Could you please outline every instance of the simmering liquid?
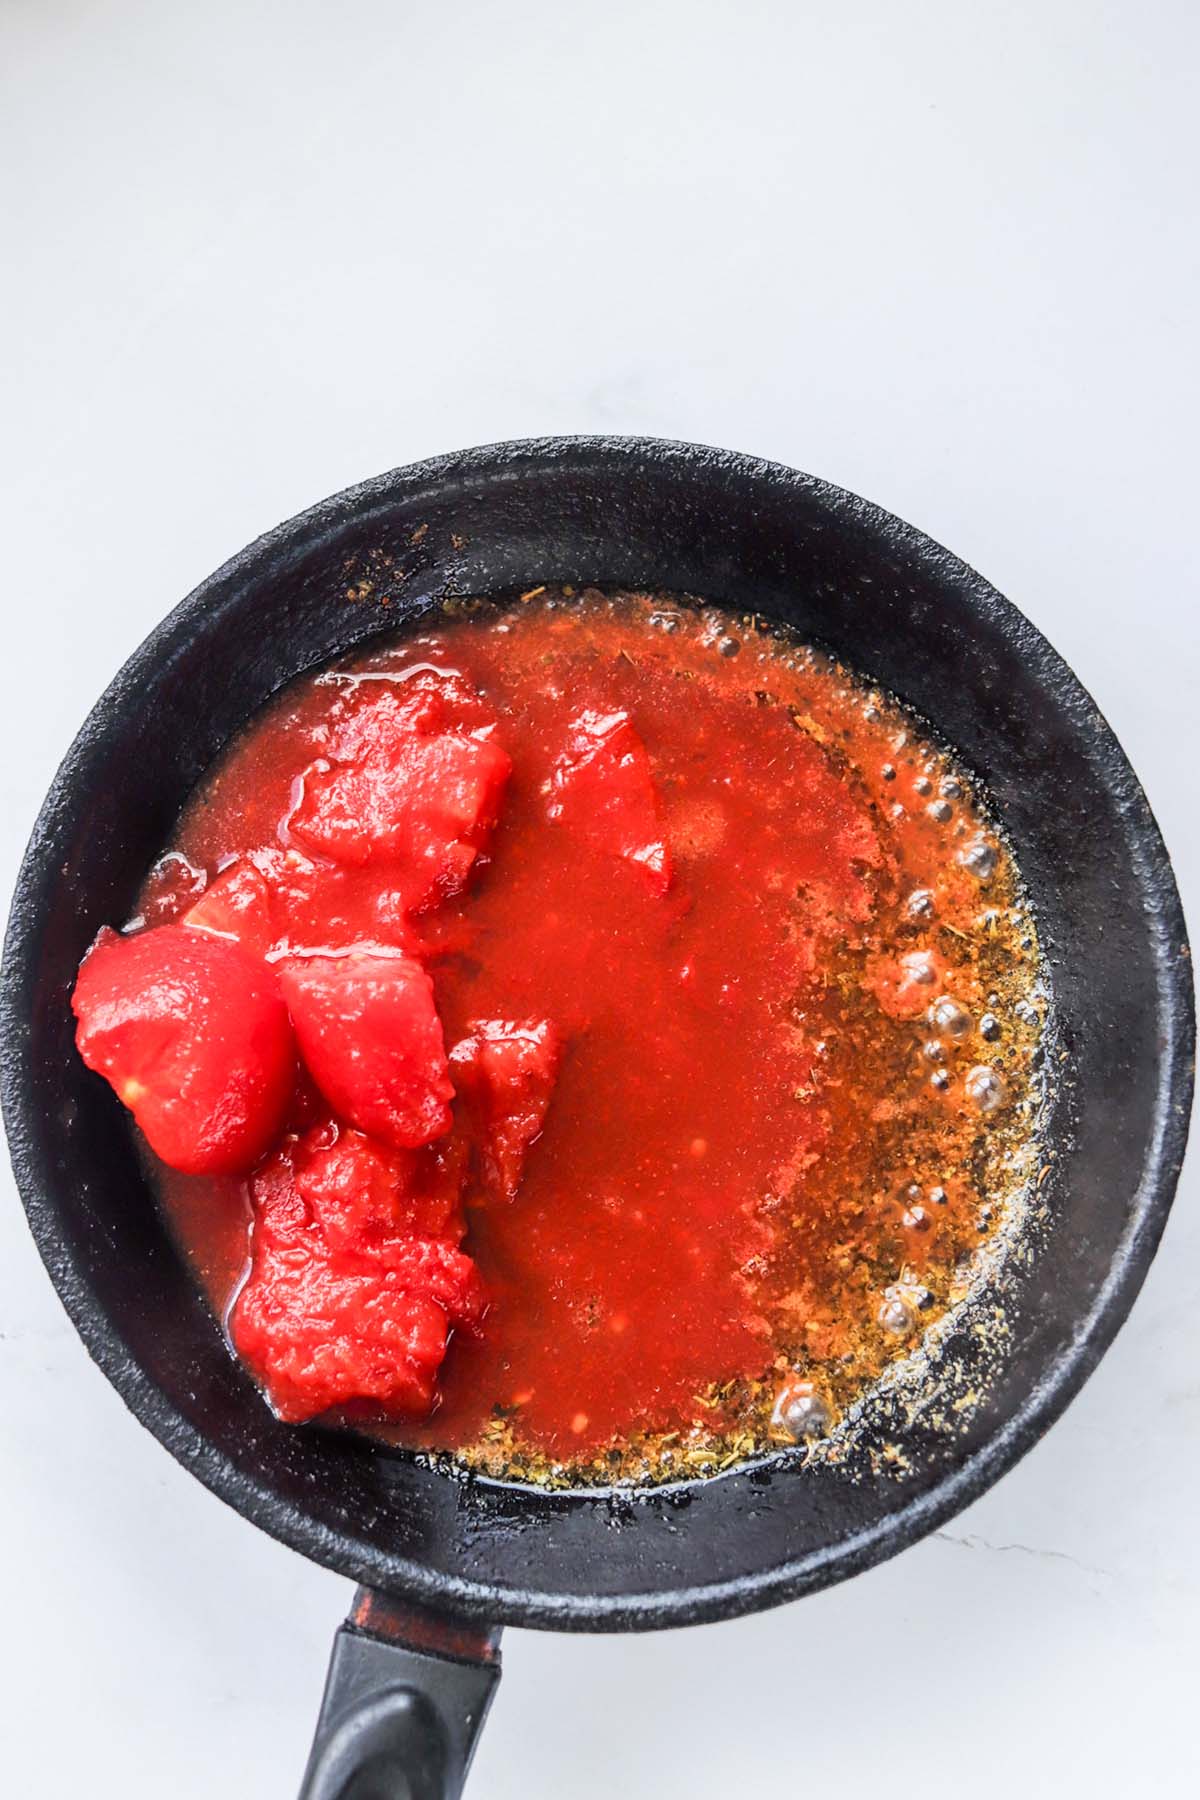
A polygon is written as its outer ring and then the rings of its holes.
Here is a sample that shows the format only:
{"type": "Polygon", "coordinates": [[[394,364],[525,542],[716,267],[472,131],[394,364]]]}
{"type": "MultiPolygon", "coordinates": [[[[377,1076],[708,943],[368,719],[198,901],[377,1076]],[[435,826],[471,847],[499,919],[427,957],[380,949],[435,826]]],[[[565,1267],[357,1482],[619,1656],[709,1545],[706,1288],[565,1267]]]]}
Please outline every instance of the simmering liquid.
{"type": "MultiPolygon", "coordinates": [[[[463,1249],[476,1263],[487,1300],[481,1324],[454,1334],[427,1414],[354,1422],[493,1474],[556,1482],[706,1474],[779,1442],[820,1435],[964,1293],[972,1260],[1030,1174],[1040,1010],[1036,937],[1010,853],[968,775],[896,703],[836,663],[759,622],[668,597],[541,590],[514,603],[461,602],[430,626],[293,684],[243,733],[192,799],[139,904],[144,925],[177,918],[233,858],[249,858],[271,884],[290,885],[287,936],[270,954],[401,943],[429,969],[447,1048],[483,1021],[548,1021],[562,1050],[551,1095],[511,1196],[496,1193],[461,1098],[463,1249]],[[364,695],[413,680],[413,670],[451,672],[479,697],[513,766],[498,823],[463,893],[406,914],[387,863],[325,859],[291,831],[299,781],[364,695]],[[617,789],[593,784],[579,749],[581,725],[614,743],[613,718],[630,728],[617,789]]],[[[225,1318],[247,1270],[256,1210],[251,1183],[160,1172],[162,1201],[217,1313],[225,1318]]]]}

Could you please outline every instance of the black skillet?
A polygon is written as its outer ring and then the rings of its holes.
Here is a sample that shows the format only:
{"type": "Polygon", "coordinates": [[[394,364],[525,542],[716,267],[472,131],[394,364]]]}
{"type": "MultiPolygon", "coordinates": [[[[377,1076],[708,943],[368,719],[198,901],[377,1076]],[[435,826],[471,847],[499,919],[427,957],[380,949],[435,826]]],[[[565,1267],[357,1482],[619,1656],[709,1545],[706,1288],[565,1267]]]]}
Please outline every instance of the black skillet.
{"type": "MultiPolygon", "coordinates": [[[[720,1619],[806,1594],[892,1555],[975,1498],[1037,1440],[1082,1385],[1130,1308],[1161,1234],[1185,1148],[1195,1020],[1184,921],[1166,853],[1143,793],[1097,708],[1044,638],[979,576],[915,530],[853,496],[800,473],[712,449],[655,441],[582,438],[502,445],[436,460],[365,482],[266,535],[201,585],[143,645],[100,700],[67,756],[36,824],[15,892],[3,972],[3,1101],[16,1175],[42,1257],[87,1347],[137,1416],[198,1477],[258,1526],[365,1586],[338,1640],[304,1792],[311,1800],[457,1794],[498,1673],[499,1625],[622,1631],[720,1619]],[[905,1475],[875,1473],[868,1429],[858,1462],[805,1466],[799,1451],[675,1491],[552,1493],[455,1477],[349,1435],[279,1424],[235,1362],[160,1222],[120,1106],[74,1054],[68,995],[79,958],[102,922],[120,920],[194,783],[256,708],[294,674],[419,615],[445,594],[497,592],[553,582],[611,584],[688,592],[789,621],[925,714],[985,782],[1016,847],[1038,919],[1053,988],[1057,1067],[1043,1223],[1005,1280],[1008,1338],[976,1411],[949,1437],[926,1406],[902,1432],[905,1475]]],[[[977,1340],[962,1329],[927,1377],[934,1388],[957,1358],[970,1374],[977,1340]]]]}

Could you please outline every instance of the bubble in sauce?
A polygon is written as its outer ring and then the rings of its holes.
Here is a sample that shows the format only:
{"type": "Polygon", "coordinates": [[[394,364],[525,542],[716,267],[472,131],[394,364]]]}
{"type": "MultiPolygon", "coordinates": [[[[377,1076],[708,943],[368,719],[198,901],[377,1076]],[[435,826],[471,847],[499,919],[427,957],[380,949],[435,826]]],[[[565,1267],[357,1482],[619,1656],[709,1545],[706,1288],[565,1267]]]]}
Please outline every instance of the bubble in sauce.
{"type": "Polygon", "coordinates": [[[967,1074],[964,1085],[965,1094],[979,1112],[986,1114],[992,1113],[1001,1106],[1006,1096],[1005,1085],[1001,1076],[990,1066],[981,1064],[974,1067],[967,1074]]]}
{"type": "Polygon", "coordinates": [[[928,1014],[929,1022],[936,1032],[957,1040],[967,1035],[973,1026],[970,1013],[948,994],[933,1001],[928,1014]]]}
{"type": "Polygon", "coordinates": [[[979,839],[967,846],[960,854],[959,862],[982,882],[987,881],[994,873],[997,866],[998,858],[996,849],[984,840],[979,839]]]}
{"type": "Polygon", "coordinates": [[[832,1421],[832,1412],[827,1402],[809,1380],[794,1380],[784,1384],[777,1396],[772,1414],[772,1424],[776,1429],[785,1431],[795,1440],[822,1435],[827,1432],[832,1421]]]}
{"type": "Polygon", "coordinates": [[[888,1333],[898,1336],[908,1335],[915,1328],[917,1320],[915,1309],[898,1289],[893,1288],[886,1291],[877,1314],[877,1323],[888,1333]]]}
{"type": "Polygon", "coordinates": [[[936,978],[936,967],[932,953],[928,951],[915,951],[904,954],[900,960],[905,979],[910,982],[920,985],[932,985],[936,978]]]}

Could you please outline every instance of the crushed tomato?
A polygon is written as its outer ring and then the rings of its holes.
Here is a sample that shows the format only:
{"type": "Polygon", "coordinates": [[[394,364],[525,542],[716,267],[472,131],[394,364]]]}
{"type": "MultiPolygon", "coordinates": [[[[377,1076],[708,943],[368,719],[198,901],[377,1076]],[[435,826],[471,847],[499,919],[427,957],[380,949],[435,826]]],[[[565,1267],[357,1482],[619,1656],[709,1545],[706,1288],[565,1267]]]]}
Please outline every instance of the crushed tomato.
{"type": "Polygon", "coordinates": [[[484,606],[296,684],[249,727],[197,793],[143,894],[138,935],[106,938],[82,969],[76,1002],[84,1054],[117,1085],[125,1067],[88,1023],[87,992],[116,944],[132,959],[183,939],[237,963],[236,1001],[213,1002],[221,1033],[207,1050],[196,1032],[194,994],[156,1052],[196,1105],[169,1130],[134,1108],[159,1156],[164,1204],[243,1357],[284,1419],[389,1420],[402,1443],[452,1449],[477,1467],[533,1476],[665,1473],[758,1448],[777,1431],[777,1392],[813,1394],[831,1415],[953,1301],[962,1260],[981,1239],[977,1210],[1010,1139],[972,1104],[966,1074],[985,1057],[1004,1070],[1005,1118],[1019,1117],[1034,1040],[1009,1028],[999,1050],[979,1038],[988,1005],[1030,990],[1036,964],[1010,861],[958,775],[893,706],[823,659],[717,612],[644,597],[548,595],[518,608],[484,606]],[[242,1103],[229,1148],[210,1161],[204,1113],[224,1077],[242,1103]],[[277,1020],[279,1041],[252,1080],[235,1020],[277,1020]],[[967,1025],[931,1042],[933,1005],[967,1025]],[[987,842],[985,893],[964,852],[987,842]],[[286,1049],[288,1099],[271,1087],[286,1049]]]}

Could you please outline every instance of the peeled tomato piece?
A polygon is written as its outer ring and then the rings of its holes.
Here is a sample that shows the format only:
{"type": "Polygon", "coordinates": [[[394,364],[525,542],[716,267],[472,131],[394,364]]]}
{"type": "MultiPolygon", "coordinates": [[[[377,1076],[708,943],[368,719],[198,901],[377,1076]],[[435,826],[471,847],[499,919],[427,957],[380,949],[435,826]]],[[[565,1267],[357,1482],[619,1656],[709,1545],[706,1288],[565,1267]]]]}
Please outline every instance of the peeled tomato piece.
{"type": "Polygon", "coordinates": [[[596,851],[623,860],[638,870],[650,893],[659,898],[667,892],[672,878],[672,864],[661,821],[658,798],[647,750],[626,711],[601,713],[589,709],[570,722],[567,747],[554,766],[546,814],[596,851]]]}
{"type": "Polygon", "coordinates": [[[408,956],[363,950],[342,954],[289,958],[279,964],[281,985],[305,1064],[331,1108],[344,1121],[396,1148],[417,1148],[449,1132],[453,1094],[441,1025],[435,1006],[432,982],[423,967],[408,956]]]}
{"type": "Polygon", "coordinates": [[[79,969],[72,1000],[80,1054],[89,1067],[103,1075],[132,1113],[154,1152],[168,1165],[188,1173],[238,1173],[251,1167],[278,1135],[296,1079],[294,1034],[273,972],[235,941],[180,925],[166,925],[129,936],[104,928],[79,969]]]}

